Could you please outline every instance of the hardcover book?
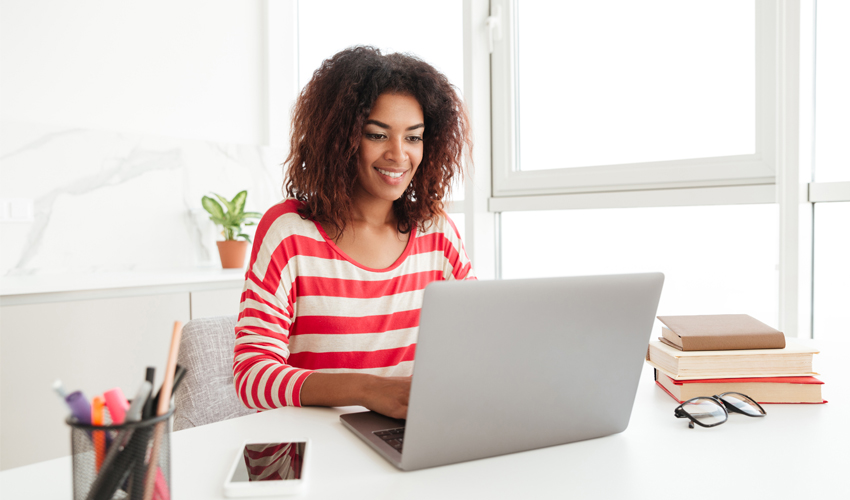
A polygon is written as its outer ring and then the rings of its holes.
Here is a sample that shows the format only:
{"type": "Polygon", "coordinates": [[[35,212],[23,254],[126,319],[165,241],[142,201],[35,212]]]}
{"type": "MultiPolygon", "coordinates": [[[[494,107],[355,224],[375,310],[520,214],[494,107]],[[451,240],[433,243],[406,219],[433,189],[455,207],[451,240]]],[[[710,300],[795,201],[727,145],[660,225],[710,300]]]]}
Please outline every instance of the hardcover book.
{"type": "Polygon", "coordinates": [[[673,348],[662,342],[650,341],[647,360],[652,365],[663,370],[676,380],[687,380],[715,378],[771,377],[776,376],[808,376],[817,375],[812,370],[813,355],[819,351],[800,342],[789,340],[783,349],[765,349],[706,351],[681,351],[673,348]]]}
{"type": "Polygon", "coordinates": [[[823,382],[813,376],[803,377],[763,377],[723,379],[674,380],[660,371],[656,370],[656,383],[670,395],[680,403],[695,397],[717,395],[727,392],[738,392],[749,396],[761,404],[776,403],[797,403],[820,404],[825,402],[822,398],[822,389],[823,382]]]}
{"type": "Polygon", "coordinates": [[[726,315],[661,316],[657,318],[667,327],[662,329],[662,337],[658,339],[674,348],[686,351],[762,349],[780,349],[785,347],[785,338],[783,333],[746,314],[726,315]]]}

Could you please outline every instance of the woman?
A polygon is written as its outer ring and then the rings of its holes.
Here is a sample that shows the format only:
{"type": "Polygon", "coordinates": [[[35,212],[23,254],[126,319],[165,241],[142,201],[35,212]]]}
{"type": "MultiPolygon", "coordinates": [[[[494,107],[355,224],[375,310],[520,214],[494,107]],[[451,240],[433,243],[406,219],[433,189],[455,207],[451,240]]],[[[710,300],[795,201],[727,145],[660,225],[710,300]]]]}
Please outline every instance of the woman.
{"type": "Polygon", "coordinates": [[[246,406],[258,409],[307,405],[332,406],[359,405],[398,419],[406,415],[423,288],[432,280],[475,279],[457,230],[442,209],[454,175],[460,174],[464,146],[471,147],[469,124],[462,102],[448,80],[430,65],[410,56],[399,54],[384,55],[371,47],[353,47],[325,60],[302,92],[293,110],[291,148],[287,161],[286,200],[270,209],[258,225],[241,303],[233,369],[237,393],[246,406]]]}

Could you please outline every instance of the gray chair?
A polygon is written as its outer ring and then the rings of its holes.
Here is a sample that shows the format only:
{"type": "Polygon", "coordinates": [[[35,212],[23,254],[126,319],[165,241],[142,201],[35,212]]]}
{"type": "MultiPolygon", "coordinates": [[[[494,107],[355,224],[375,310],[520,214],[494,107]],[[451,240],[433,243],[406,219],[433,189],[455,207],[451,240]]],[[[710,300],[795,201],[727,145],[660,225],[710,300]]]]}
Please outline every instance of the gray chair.
{"type": "Polygon", "coordinates": [[[172,430],[177,431],[249,414],[257,412],[243,405],[235,392],[232,371],[233,355],[235,343],[235,327],[237,316],[229,316],[202,318],[191,320],[183,328],[177,363],[187,369],[186,375],[175,395],[175,410],[172,430]]]}

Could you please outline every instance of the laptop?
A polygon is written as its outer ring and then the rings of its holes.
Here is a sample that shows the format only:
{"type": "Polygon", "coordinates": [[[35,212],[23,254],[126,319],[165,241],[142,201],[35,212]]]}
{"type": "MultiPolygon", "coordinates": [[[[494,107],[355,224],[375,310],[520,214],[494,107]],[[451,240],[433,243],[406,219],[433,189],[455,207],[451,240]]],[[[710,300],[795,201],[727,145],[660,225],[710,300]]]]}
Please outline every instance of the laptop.
{"type": "Polygon", "coordinates": [[[406,421],[392,419],[371,411],[340,415],[343,424],[399,469],[409,471],[479,459],[606,436],[624,431],[629,421],[664,279],[661,273],[484,281],[446,281],[429,283],[424,292],[416,354],[406,421]]]}

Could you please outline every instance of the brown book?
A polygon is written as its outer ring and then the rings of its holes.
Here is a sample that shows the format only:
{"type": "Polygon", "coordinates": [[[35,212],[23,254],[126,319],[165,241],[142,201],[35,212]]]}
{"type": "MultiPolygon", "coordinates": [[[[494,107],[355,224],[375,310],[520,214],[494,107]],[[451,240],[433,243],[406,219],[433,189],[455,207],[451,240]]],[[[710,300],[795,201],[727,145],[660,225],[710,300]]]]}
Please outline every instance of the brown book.
{"type": "Polygon", "coordinates": [[[783,333],[746,314],[727,315],[657,316],[667,328],[662,328],[662,336],[658,339],[672,347],[685,351],[730,350],[763,349],[781,349],[785,347],[785,338],[783,333]]]}
{"type": "Polygon", "coordinates": [[[662,370],[672,378],[678,380],[724,378],[800,376],[816,375],[812,370],[813,355],[819,350],[799,340],[789,341],[783,349],[736,350],[712,351],[685,351],[674,349],[668,345],[657,341],[650,341],[647,360],[652,366],[662,370]]]}

